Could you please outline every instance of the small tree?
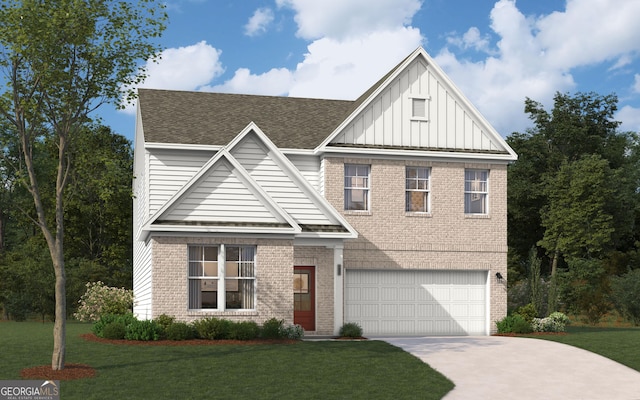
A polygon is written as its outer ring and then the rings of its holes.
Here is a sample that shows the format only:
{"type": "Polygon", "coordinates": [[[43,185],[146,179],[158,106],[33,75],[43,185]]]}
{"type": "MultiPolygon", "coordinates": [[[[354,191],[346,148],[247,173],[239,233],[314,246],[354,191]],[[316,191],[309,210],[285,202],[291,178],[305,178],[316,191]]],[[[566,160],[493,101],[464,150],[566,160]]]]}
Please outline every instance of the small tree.
{"type": "Polygon", "coordinates": [[[612,299],[615,307],[618,312],[624,316],[636,326],[640,326],[640,269],[636,269],[631,271],[620,277],[611,277],[612,299]]]}
{"type": "Polygon", "coordinates": [[[105,102],[120,104],[123,93],[129,101],[136,96],[131,88],[124,93],[122,87],[132,88],[145,78],[145,71],[136,65],[139,60],[154,59],[161,50],[153,41],[165,28],[166,14],[151,0],[139,0],[137,6],[128,1],[92,0],[5,0],[0,6],[0,65],[6,72],[8,79],[5,92],[0,93],[0,115],[15,134],[13,142],[18,143],[22,157],[18,165],[12,165],[19,173],[20,181],[32,196],[35,209],[33,221],[40,229],[45,237],[55,273],[55,303],[54,346],[52,358],[52,370],[64,369],[66,318],[66,279],[63,247],[64,225],[64,195],[70,173],[68,149],[89,119],[89,114],[105,102]],[[39,178],[34,158],[34,148],[44,141],[52,141],[57,146],[55,179],[50,197],[54,200],[53,213],[47,210],[43,182],[39,178]]]}

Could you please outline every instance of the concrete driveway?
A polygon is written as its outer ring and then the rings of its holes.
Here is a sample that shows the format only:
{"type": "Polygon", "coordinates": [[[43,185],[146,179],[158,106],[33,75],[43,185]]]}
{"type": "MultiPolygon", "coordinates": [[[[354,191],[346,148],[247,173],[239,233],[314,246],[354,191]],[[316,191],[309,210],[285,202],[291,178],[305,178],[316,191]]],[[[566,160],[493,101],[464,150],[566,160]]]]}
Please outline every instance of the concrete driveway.
{"type": "Polygon", "coordinates": [[[536,339],[490,336],[484,337],[471,337],[376,338],[401,348],[419,358],[452,380],[456,386],[445,398],[445,400],[555,399],[568,400],[640,400],[640,372],[593,353],[560,343],[536,339]]]}

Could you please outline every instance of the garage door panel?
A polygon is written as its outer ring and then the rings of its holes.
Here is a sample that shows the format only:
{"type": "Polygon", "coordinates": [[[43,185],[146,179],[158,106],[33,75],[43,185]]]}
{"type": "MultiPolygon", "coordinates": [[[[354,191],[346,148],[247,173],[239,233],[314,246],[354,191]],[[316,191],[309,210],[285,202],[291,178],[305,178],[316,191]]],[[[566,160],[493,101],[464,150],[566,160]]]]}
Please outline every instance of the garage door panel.
{"type": "Polygon", "coordinates": [[[387,270],[347,270],[345,278],[345,297],[346,301],[345,314],[346,322],[358,322],[366,335],[453,335],[486,334],[486,293],[487,275],[486,271],[461,271],[387,270]]]}

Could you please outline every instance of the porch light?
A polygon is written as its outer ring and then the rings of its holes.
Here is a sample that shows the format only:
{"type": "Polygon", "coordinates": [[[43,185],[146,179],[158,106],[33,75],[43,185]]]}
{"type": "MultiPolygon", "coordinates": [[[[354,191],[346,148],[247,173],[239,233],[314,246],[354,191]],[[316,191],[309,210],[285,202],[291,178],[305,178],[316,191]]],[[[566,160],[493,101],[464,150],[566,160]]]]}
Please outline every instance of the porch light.
{"type": "Polygon", "coordinates": [[[498,281],[498,282],[502,282],[503,278],[503,277],[500,272],[497,272],[495,275],[498,281]]]}

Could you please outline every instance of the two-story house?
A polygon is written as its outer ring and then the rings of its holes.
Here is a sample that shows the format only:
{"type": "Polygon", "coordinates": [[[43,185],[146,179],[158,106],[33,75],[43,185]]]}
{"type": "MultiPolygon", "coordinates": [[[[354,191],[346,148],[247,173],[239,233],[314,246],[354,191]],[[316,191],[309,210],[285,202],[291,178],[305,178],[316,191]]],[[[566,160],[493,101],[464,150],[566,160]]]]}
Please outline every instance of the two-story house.
{"type": "Polygon", "coordinates": [[[366,335],[483,335],[495,331],[495,322],[505,316],[507,263],[506,218],[507,164],[517,158],[514,152],[422,48],[417,49],[355,101],[140,89],[134,156],[134,313],[140,318],[154,318],[163,313],[184,321],[212,317],[263,322],[272,317],[303,325],[308,334],[335,334],[345,322],[358,322],[366,335]]]}

